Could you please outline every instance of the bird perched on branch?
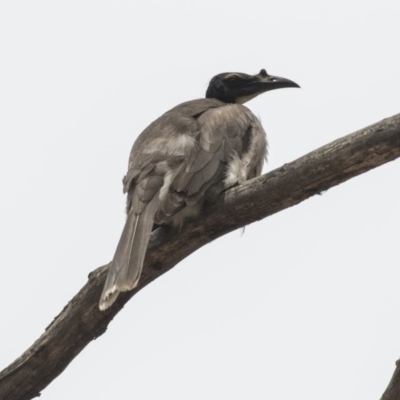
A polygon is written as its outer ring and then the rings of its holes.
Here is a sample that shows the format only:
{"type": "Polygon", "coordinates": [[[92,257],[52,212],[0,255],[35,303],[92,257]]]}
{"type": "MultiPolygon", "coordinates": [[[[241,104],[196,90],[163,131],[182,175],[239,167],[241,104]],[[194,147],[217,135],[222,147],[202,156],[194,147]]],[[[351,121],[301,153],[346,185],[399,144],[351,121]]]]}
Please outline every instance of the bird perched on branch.
{"type": "Polygon", "coordinates": [[[124,191],[127,195],[127,219],[114,257],[109,269],[99,306],[103,311],[115,301],[119,292],[135,289],[139,281],[151,232],[154,225],[172,224],[180,226],[186,217],[194,217],[198,215],[204,200],[210,200],[227,188],[260,175],[267,153],[267,142],[264,130],[260,122],[250,110],[242,105],[262,93],[279,88],[300,87],[294,82],[284,78],[268,75],[264,68],[257,75],[250,75],[239,73],[221,73],[212,78],[207,89],[206,98],[183,103],[171,109],[148,126],[139,136],[133,146],[129,160],[128,171],[123,181],[124,191]]]}

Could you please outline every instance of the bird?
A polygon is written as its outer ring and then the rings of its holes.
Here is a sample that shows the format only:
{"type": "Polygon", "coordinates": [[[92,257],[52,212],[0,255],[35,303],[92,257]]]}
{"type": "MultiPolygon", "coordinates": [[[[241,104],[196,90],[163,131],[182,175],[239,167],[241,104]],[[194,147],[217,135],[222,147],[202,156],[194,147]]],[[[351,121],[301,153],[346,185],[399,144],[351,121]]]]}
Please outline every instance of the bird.
{"type": "Polygon", "coordinates": [[[132,148],[129,159],[128,170],[123,180],[123,190],[127,195],[126,213],[127,217],[114,257],[110,265],[99,305],[100,310],[105,310],[113,304],[120,292],[132,290],[138,285],[151,233],[156,226],[167,225],[181,227],[186,218],[200,218],[203,204],[216,199],[220,193],[228,188],[260,175],[267,156],[267,140],[265,132],[258,118],[243,104],[261,94],[268,91],[283,88],[300,87],[298,84],[288,79],[268,74],[264,68],[256,75],[234,72],[219,73],[210,80],[205,97],[180,104],[165,113],[153,122],[139,135],[132,148]]]}

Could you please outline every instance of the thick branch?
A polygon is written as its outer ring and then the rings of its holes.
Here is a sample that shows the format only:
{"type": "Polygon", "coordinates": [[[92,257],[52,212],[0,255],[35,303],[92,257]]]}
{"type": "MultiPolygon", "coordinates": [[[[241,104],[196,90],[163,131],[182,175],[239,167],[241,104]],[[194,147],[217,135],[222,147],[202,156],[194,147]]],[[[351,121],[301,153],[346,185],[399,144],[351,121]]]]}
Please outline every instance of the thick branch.
{"type": "MultiPolygon", "coordinates": [[[[400,156],[400,114],[339,139],[269,173],[230,190],[217,202],[205,208],[200,221],[189,222],[180,233],[166,228],[157,229],[152,235],[140,284],[136,290],[121,295],[113,306],[104,312],[99,311],[98,302],[106,274],[106,267],[99,268],[90,274],[88,282],[56,318],[37,341],[19,358],[0,373],[0,398],[4,400],[22,400],[34,398],[54,379],[59,375],[87,344],[104,333],[109,323],[135,293],[173,267],[183,259],[204,245],[227,233],[295,205],[310,197],[380,165],[393,160],[400,156]]],[[[385,400],[395,399],[386,395],[385,400]]]]}
{"type": "Polygon", "coordinates": [[[381,398],[381,400],[398,400],[400,397],[400,360],[396,360],[396,366],[395,371],[389,384],[387,388],[381,398]]]}

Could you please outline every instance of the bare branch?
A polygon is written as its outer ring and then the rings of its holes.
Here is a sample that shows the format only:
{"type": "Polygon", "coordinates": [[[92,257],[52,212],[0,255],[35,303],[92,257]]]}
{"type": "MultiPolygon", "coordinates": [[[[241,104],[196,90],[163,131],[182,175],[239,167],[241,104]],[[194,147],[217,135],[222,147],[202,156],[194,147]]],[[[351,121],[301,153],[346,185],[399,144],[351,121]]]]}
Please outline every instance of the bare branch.
{"type": "Polygon", "coordinates": [[[400,360],[396,360],[396,367],[395,371],[387,388],[381,398],[381,400],[398,400],[400,397],[400,360]]]}
{"type": "MultiPolygon", "coordinates": [[[[180,233],[167,228],[160,228],[152,234],[143,273],[139,287],[132,292],[121,294],[115,304],[103,313],[98,310],[98,302],[106,274],[106,267],[99,268],[90,274],[88,282],[46,329],[40,338],[19,358],[0,373],[0,398],[4,400],[22,400],[34,398],[67,367],[70,362],[92,341],[104,333],[109,323],[131,297],[148,284],[172,268],[183,259],[204,245],[227,233],[295,205],[310,197],[400,156],[400,114],[399,114],[337,140],[269,173],[230,190],[216,203],[206,206],[200,221],[190,221],[180,233]]],[[[397,368],[391,386],[391,393],[399,393],[399,372],[397,368]]],[[[382,399],[387,400],[398,398],[386,393],[382,399]]]]}

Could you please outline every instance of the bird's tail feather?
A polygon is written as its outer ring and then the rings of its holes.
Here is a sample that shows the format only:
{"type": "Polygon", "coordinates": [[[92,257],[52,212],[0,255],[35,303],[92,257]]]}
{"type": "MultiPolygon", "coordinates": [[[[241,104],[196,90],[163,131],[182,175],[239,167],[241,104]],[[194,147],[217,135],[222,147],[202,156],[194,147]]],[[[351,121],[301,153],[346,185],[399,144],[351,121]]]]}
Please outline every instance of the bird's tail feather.
{"type": "Polygon", "coordinates": [[[160,204],[158,196],[155,196],[147,205],[140,215],[135,215],[132,211],[128,216],[118,245],[112,262],[109,267],[108,273],[104,288],[100,299],[99,308],[103,310],[107,309],[116,299],[119,292],[131,290],[137,286],[141,273],[148,244],[154,222],[154,216],[160,204]]]}

